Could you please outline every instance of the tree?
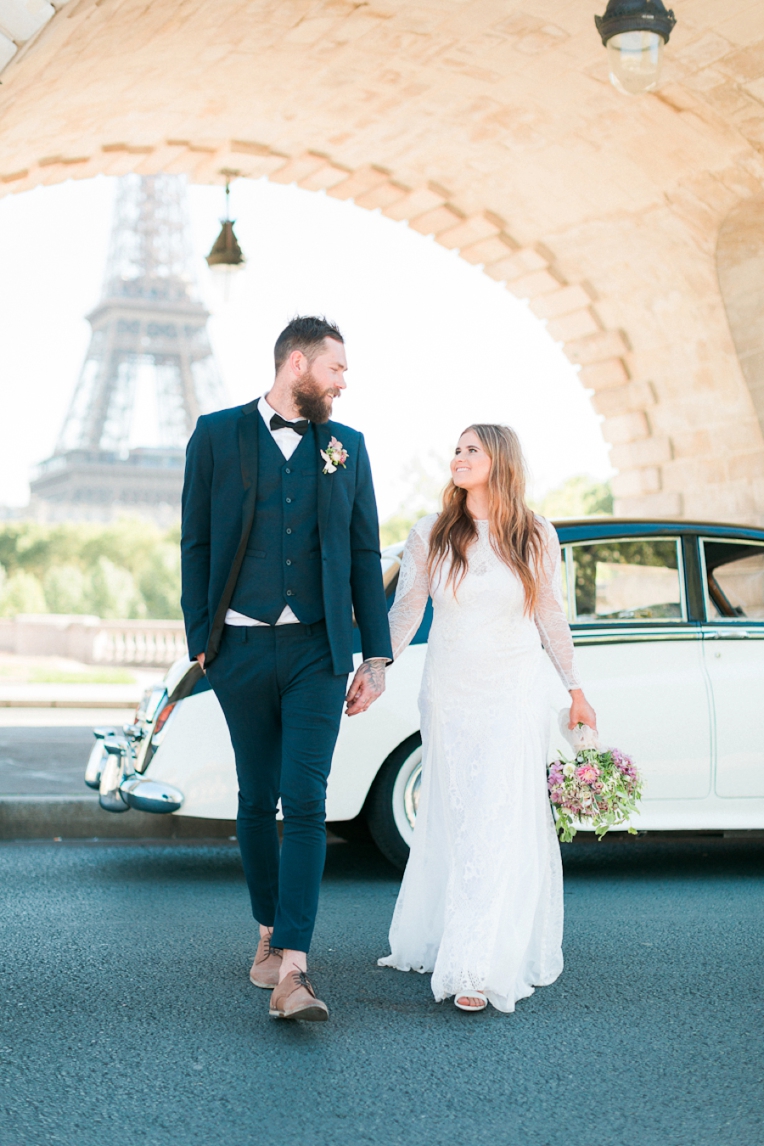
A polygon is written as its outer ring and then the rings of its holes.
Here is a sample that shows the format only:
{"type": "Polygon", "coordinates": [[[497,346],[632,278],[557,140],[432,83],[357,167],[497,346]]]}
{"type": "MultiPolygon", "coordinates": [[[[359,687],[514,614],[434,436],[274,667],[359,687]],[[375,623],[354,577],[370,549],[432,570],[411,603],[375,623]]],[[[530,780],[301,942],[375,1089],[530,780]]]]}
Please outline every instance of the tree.
{"type": "Polygon", "coordinates": [[[86,577],[78,566],[71,564],[50,566],[43,579],[43,586],[48,610],[55,614],[82,614],[85,610],[86,577]]]}
{"type": "Polygon", "coordinates": [[[139,586],[141,594],[146,606],[148,617],[158,619],[180,619],[182,615],[180,604],[180,552],[178,546],[164,543],[154,547],[140,577],[139,586]]]}
{"type": "Polygon", "coordinates": [[[550,491],[540,499],[531,502],[533,508],[549,519],[589,517],[600,515],[611,516],[613,512],[613,497],[610,482],[602,482],[587,475],[576,475],[568,479],[561,485],[550,491]]]}
{"type": "Polygon", "coordinates": [[[146,612],[145,604],[137,592],[132,574],[126,569],[116,565],[108,557],[100,556],[86,580],[85,600],[88,612],[105,619],[124,619],[145,616],[146,612]]]}
{"type": "Polygon", "coordinates": [[[38,614],[47,612],[47,608],[43,588],[38,578],[32,574],[19,570],[2,579],[2,588],[0,592],[0,616],[10,617],[26,613],[38,614]]]}

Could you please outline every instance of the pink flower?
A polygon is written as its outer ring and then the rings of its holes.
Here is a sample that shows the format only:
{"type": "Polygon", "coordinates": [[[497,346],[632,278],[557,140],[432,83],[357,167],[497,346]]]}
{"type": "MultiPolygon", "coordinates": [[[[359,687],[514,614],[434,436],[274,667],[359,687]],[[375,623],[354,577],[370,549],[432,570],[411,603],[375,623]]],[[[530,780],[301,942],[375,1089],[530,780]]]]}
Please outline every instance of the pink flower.
{"type": "Polygon", "coordinates": [[[600,774],[599,768],[592,763],[586,763],[579,767],[576,772],[578,779],[587,784],[591,784],[597,779],[600,774]]]}
{"type": "Polygon", "coordinates": [[[324,474],[330,474],[335,472],[339,466],[344,467],[348,457],[348,453],[337,439],[333,436],[330,441],[326,451],[322,450],[320,452],[326,464],[323,471],[324,474]]]}

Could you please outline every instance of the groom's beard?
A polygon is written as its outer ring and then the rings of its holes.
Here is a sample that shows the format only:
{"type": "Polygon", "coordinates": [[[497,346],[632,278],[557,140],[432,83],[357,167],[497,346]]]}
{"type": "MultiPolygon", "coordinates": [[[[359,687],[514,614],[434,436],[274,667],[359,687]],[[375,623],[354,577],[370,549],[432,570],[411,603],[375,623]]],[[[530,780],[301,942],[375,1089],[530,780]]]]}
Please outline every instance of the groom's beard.
{"type": "Polygon", "coordinates": [[[320,424],[327,422],[331,416],[333,398],[337,396],[337,392],[332,389],[327,390],[320,385],[309,370],[296,385],[293,390],[293,398],[299,414],[310,421],[320,424]]]}

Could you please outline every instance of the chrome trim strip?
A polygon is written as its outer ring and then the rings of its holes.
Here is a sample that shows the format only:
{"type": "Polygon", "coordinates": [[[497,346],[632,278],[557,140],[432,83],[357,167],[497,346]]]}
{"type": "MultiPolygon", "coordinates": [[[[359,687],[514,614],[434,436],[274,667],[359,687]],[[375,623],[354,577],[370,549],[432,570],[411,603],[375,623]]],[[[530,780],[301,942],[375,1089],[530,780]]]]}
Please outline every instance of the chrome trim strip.
{"type": "Polygon", "coordinates": [[[764,639],[764,628],[755,629],[750,627],[750,623],[745,630],[733,628],[731,625],[728,630],[720,629],[716,627],[709,629],[704,629],[704,640],[736,640],[747,639],[760,640],[764,639]]]}
{"type": "Polygon", "coordinates": [[[699,625],[691,629],[660,630],[646,631],[596,631],[578,632],[572,628],[572,633],[574,645],[608,644],[666,641],[678,641],[701,640],[703,635],[699,625]]]}

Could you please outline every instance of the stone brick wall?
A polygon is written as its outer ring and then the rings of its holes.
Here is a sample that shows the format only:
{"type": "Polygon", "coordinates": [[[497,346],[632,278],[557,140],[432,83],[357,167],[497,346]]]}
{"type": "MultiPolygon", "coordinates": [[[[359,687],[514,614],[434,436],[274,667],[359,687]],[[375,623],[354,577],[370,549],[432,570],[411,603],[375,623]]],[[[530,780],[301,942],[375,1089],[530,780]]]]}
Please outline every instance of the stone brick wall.
{"type": "Polygon", "coordinates": [[[135,170],[187,172],[193,180],[223,182],[229,172],[299,185],[378,210],[453,249],[529,303],[576,364],[612,445],[618,513],[764,521],[764,439],[747,372],[742,371],[717,278],[715,252],[721,227],[734,236],[736,212],[764,192],[764,10],[758,0],[683,0],[669,47],[662,86],[656,94],[628,99],[612,89],[589,5],[567,0],[536,0],[527,10],[511,0],[448,0],[412,5],[400,0],[184,0],[70,0],[5,70],[0,95],[0,191],[13,192],[64,179],[135,170]]]}

